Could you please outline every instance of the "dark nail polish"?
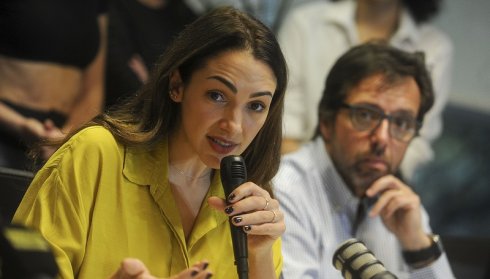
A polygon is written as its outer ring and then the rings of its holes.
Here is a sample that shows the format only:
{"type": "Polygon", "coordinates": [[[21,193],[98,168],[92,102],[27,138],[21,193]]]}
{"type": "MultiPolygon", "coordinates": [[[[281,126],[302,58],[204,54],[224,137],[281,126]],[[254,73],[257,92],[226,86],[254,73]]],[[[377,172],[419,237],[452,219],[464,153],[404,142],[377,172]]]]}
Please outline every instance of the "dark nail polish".
{"type": "Polygon", "coordinates": [[[236,216],[238,217],[234,217],[233,220],[233,222],[237,224],[241,222],[243,220],[242,217],[236,216]]]}
{"type": "Polygon", "coordinates": [[[191,276],[193,277],[197,275],[198,273],[198,271],[194,270],[191,272],[191,276]]]}
{"type": "Polygon", "coordinates": [[[235,197],[236,197],[234,193],[230,194],[228,197],[228,201],[233,201],[235,197]]]}
{"type": "Polygon", "coordinates": [[[245,226],[243,226],[243,230],[247,232],[251,230],[251,226],[247,225],[245,226]]]}
{"type": "Polygon", "coordinates": [[[204,263],[203,267],[203,271],[204,270],[208,267],[209,263],[205,262],[207,263],[204,263]]]}
{"type": "Polygon", "coordinates": [[[231,214],[233,211],[233,207],[231,206],[226,208],[224,209],[226,210],[224,210],[226,214],[231,214]]]}

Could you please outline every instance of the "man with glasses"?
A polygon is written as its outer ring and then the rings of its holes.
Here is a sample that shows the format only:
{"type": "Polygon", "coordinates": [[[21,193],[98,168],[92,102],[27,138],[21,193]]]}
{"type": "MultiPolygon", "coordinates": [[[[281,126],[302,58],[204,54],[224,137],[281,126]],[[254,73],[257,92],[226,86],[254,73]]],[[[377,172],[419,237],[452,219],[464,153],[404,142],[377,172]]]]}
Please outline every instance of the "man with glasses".
{"type": "Polygon", "coordinates": [[[319,123],[315,137],[298,151],[284,156],[280,170],[274,181],[276,195],[284,212],[287,229],[283,237],[283,278],[342,278],[342,274],[332,266],[332,257],[339,244],[350,238],[356,238],[364,242],[388,270],[400,278],[454,278],[438,236],[431,233],[428,217],[421,204],[419,196],[397,176],[400,164],[411,140],[416,137],[426,112],[430,109],[434,101],[432,85],[421,53],[412,54],[378,43],[368,43],[353,48],[337,60],[327,78],[319,109],[319,123]]]}

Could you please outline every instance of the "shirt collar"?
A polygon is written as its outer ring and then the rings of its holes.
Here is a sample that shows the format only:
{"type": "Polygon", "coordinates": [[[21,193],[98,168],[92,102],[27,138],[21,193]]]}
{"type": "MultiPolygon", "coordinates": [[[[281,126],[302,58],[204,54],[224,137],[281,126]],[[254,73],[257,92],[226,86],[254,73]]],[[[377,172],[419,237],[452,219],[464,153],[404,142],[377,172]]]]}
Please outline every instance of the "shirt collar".
{"type": "Polygon", "coordinates": [[[156,146],[150,147],[126,147],[125,149],[123,175],[130,181],[138,185],[154,185],[166,180],[168,176],[167,162],[168,160],[168,151],[167,140],[157,142],[156,146]]]}
{"type": "MultiPolygon", "coordinates": [[[[168,140],[162,140],[152,147],[126,147],[124,161],[123,174],[128,180],[138,185],[143,186],[149,185],[153,188],[155,188],[159,185],[166,187],[168,186],[168,140]]],[[[209,191],[211,195],[224,198],[224,191],[221,186],[220,173],[216,171],[212,180],[211,186],[209,191]]]]}
{"type": "MultiPolygon", "coordinates": [[[[125,154],[123,172],[124,177],[133,183],[139,186],[149,186],[150,192],[156,202],[173,227],[177,228],[178,234],[183,243],[185,243],[185,238],[176,205],[172,194],[170,193],[171,187],[168,181],[168,140],[163,140],[151,147],[126,147],[125,154]]],[[[191,247],[209,231],[228,220],[228,216],[212,208],[205,202],[203,202],[196,220],[195,226],[189,238],[188,246],[191,247]]],[[[221,182],[219,171],[215,171],[211,183],[210,188],[203,201],[205,201],[211,196],[216,196],[224,199],[225,195],[221,182]]]]}
{"type": "Polygon", "coordinates": [[[322,174],[322,181],[330,201],[334,206],[336,211],[348,212],[350,216],[355,213],[359,202],[359,200],[349,189],[337,171],[326,149],[324,141],[322,137],[318,136],[314,141],[315,148],[314,156],[322,174]]]}

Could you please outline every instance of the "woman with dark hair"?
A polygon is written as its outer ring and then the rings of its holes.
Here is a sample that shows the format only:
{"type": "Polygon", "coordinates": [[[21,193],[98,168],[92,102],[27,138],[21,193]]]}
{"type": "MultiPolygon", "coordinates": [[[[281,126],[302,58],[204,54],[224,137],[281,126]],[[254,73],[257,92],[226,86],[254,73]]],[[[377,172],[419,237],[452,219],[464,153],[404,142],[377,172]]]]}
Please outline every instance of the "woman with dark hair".
{"type": "Polygon", "coordinates": [[[233,224],[242,227],[248,236],[250,278],[277,278],[282,266],[279,237],[285,230],[283,215],[276,200],[271,197],[271,180],[279,168],[283,101],[287,80],[286,63],[273,33],[260,22],[232,8],[220,8],[198,19],[183,30],[163,55],[148,81],[138,93],[98,117],[67,140],[36,175],[12,221],[37,228],[52,246],[59,265],[61,278],[106,278],[113,274],[113,278],[153,278],[150,274],[167,278],[208,278],[213,274],[215,278],[236,278],[228,218],[232,216],[233,224]],[[249,181],[241,185],[226,199],[232,204],[227,207],[219,176],[220,159],[231,154],[242,155],[246,163],[249,181]]]}
{"type": "Polygon", "coordinates": [[[327,1],[317,1],[300,6],[293,10],[284,21],[278,36],[290,69],[290,81],[285,102],[284,122],[286,123],[283,147],[284,153],[297,149],[298,145],[308,140],[313,136],[317,123],[317,116],[314,109],[319,103],[324,87],[324,80],[336,59],[353,47],[374,40],[386,41],[390,45],[409,52],[419,51],[425,53],[425,63],[430,72],[436,97],[434,105],[425,117],[420,133],[411,143],[400,169],[404,179],[411,180],[417,168],[433,159],[432,143],[442,133],[442,112],[448,99],[453,59],[453,49],[451,41],[445,33],[429,22],[439,10],[441,0],[343,0],[333,2],[327,1]]]}

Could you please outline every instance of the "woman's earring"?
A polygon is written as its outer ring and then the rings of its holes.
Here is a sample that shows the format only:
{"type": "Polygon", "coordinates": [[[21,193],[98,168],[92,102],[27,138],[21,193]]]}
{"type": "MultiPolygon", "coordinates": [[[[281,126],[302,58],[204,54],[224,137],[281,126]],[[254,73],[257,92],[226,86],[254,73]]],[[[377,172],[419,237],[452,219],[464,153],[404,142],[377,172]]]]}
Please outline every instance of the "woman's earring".
{"type": "Polygon", "coordinates": [[[169,95],[171,99],[175,102],[177,97],[175,93],[174,93],[172,89],[169,90],[169,95]]]}

